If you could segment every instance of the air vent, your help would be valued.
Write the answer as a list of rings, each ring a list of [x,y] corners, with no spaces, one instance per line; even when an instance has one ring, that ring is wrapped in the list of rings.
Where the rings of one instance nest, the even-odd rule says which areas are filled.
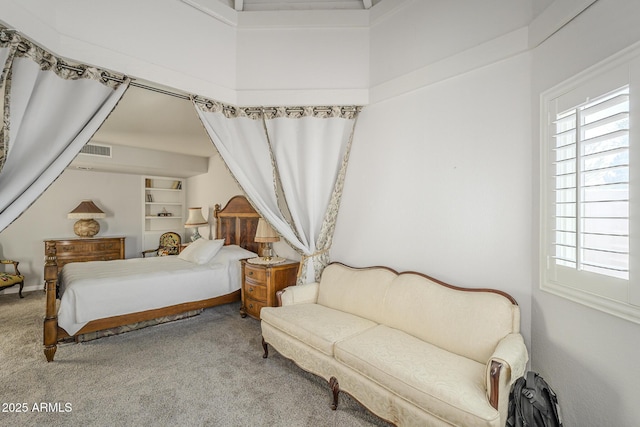
[[[105,157],[112,158],[111,151],[112,146],[89,143],[87,144],[81,149],[79,154],[82,154],[92,156]]]

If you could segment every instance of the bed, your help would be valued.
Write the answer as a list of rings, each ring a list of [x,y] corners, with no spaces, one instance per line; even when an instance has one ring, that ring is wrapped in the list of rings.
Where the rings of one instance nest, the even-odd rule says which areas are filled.
[[[106,261],[94,261],[66,264],[58,278],[55,245],[47,246],[45,265],[46,312],[43,331],[44,353],[48,362],[53,361],[58,342],[78,336],[177,315],[240,300],[240,270],[237,260],[253,256],[258,252],[258,244],[254,240],[259,216],[244,196],[234,196],[223,209],[217,204],[214,213],[216,220],[216,239],[221,247],[215,253],[212,259],[201,263],[193,262],[198,252],[185,250],[183,256],[172,256]],[[60,284],[60,301],[59,308],[55,292]],[[206,242],[211,247],[215,242]]]

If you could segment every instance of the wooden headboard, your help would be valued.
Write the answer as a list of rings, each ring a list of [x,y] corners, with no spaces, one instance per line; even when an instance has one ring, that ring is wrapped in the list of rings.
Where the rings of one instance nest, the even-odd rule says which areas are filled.
[[[254,241],[258,222],[260,215],[253,208],[245,197],[240,195],[232,197],[223,209],[218,203],[215,205],[214,216],[216,219],[216,239],[225,239],[225,245],[235,244],[258,254],[259,250],[259,243]]]

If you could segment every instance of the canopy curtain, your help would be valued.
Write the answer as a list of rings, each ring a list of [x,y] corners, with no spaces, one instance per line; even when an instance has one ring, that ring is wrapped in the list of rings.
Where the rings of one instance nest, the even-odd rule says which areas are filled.
[[[0,232],[4,229],[25,211],[49,186],[63,171],[109,115],[128,87],[130,80],[122,76],[114,76],[102,70],[85,65],[66,62],[34,44],[16,32],[0,26],[0,63],[2,67],[0,78],[0,88],[3,94],[2,102],[3,122],[0,134]]]
[[[329,250],[331,246],[356,120],[361,107],[251,107],[243,108],[225,105],[215,101],[193,98],[194,104],[204,126],[225,163],[258,212],[303,258],[299,283],[318,280],[322,271],[329,261]]]

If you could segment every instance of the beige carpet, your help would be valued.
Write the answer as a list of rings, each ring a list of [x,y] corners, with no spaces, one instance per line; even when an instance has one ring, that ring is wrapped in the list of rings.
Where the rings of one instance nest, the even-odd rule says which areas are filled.
[[[341,394],[338,411],[330,410],[331,394],[326,381],[303,371],[271,349],[269,359],[263,359],[259,322],[250,318],[242,319],[238,313],[239,304],[231,304],[206,310],[196,317],[84,343],[59,345],[55,362],[47,363],[42,352],[42,320],[44,312],[44,292],[34,291],[19,299],[16,294],[0,295],[0,426],[342,426],[387,426],[347,395]]]

